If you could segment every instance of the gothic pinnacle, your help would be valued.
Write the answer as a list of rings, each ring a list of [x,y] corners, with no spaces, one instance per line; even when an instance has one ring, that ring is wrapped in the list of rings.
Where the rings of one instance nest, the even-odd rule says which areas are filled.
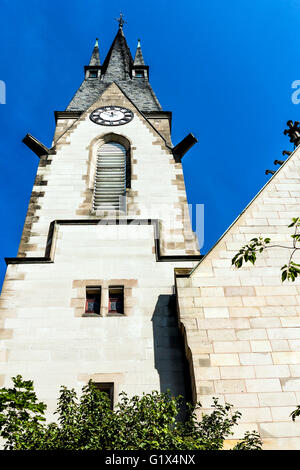
[[[98,38],[96,38],[96,39],[93,51],[91,57],[89,65],[94,66],[100,66],[99,46],[98,42]]]

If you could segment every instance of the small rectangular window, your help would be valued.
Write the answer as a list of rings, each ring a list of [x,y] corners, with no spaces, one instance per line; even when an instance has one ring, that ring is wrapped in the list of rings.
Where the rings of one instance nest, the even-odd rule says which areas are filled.
[[[85,312],[85,316],[92,315],[100,315],[100,307],[101,291],[101,287],[97,287],[89,286],[91,287],[86,287],[86,295]]]
[[[114,391],[114,383],[94,383],[95,387],[100,391],[106,393],[107,393],[108,396],[111,404],[111,409],[113,409]]]
[[[91,70],[89,72],[89,77],[92,78],[97,78],[97,71]]]
[[[138,69],[135,73],[135,77],[140,78],[144,78],[144,72],[139,70]]]
[[[109,302],[108,313],[111,314],[124,314],[124,290],[123,286],[110,286],[109,289]]]

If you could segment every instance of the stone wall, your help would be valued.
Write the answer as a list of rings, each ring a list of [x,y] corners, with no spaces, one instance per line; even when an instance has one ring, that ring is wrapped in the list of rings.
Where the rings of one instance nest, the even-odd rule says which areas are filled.
[[[231,266],[231,260],[241,246],[257,236],[270,237],[276,245],[291,245],[292,229],[286,228],[292,218],[300,214],[300,151],[298,148],[204,258],[189,277],[177,279],[178,304],[180,321],[186,336],[186,346],[193,378],[194,398],[201,401],[205,410],[209,410],[214,395],[232,404],[243,413],[241,424],[236,429],[235,438],[240,438],[244,431],[254,429],[260,432],[267,448],[300,449],[300,421],[292,422],[290,414],[300,402],[300,280],[293,283],[281,283],[281,267],[287,263],[290,252],[282,248],[269,249],[259,256],[254,267],[250,264],[238,270]],[[300,259],[297,255],[295,261]]]
[[[12,264],[8,266],[0,302],[1,312],[0,347],[0,386],[10,386],[12,375],[21,374],[27,379],[33,379],[39,398],[48,404],[48,417],[54,410],[60,386],[64,384],[79,391],[89,378],[102,382],[115,382],[115,402],[120,392],[124,391],[131,395],[170,388],[175,394],[185,394],[186,387],[184,361],[174,305],[174,266],[193,266],[193,262],[157,262],[155,257],[153,226],[142,226],[58,225],[52,263]],[[100,285],[103,289],[101,300],[101,317],[83,317],[85,304],[85,288],[89,285]],[[106,291],[109,285],[123,285],[125,292],[124,316],[107,316],[108,299]]]

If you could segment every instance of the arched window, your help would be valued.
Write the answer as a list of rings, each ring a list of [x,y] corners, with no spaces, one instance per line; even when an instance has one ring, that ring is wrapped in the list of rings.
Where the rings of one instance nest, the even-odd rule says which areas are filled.
[[[94,190],[94,210],[110,210],[123,211],[125,210],[126,182],[126,150],[124,146],[115,142],[107,142],[97,149],[97,163]]]

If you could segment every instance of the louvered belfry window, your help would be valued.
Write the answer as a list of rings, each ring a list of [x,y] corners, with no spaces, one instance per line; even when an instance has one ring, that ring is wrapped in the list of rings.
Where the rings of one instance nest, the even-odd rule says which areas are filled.
[[[120,144],[113,142],[108,142],[97,149],[97,163],[94,192],[94,210],[125,210],[126,180],[126,149]]]

